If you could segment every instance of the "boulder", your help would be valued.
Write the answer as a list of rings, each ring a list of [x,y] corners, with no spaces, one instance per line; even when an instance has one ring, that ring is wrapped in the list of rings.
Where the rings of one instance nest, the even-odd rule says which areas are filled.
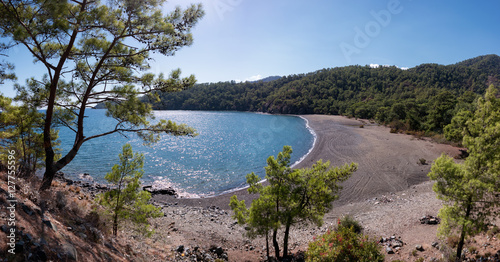
[[[63,244],[62,248],[64,253],[68,259],[77,261],[78,260],[78,256],[76,248],[71,244],[67,242],[68,243]]]
[[[178,195],[175,190],[171,187],[160,189],[155,189],[151,186],[145,186],[144,185],[143,190],[150,192],[153,195],[169,195],[177,197]]]
[[[439,224],[440,222],[439,218],[429,215],[427,215],[420,218],[420,223],[423,224],[427,224],[432,225]]]

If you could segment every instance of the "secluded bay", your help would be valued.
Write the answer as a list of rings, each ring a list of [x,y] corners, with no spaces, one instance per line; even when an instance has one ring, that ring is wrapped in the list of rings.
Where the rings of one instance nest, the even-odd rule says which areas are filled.
[[[196,138],[162,135],[161,141],[149,147],[142,144],[142,140],[133,134],[120,135],[115,134],[91,140],[85,143],[74,160],[62,170],[67,176],[77,179],[81,173],[89,173],[97,182],[104,182],[104,176],[118,160],[122,145],[130,142],[134,151],[144,153],[145,157],[144,176],[144,184],[155,184],[163,187],[172,186],[182,195],[190,197],[215,195],[244,186],[246,173],[254,172],[263,178],[265,174],[264,169],[268,155],[277,155],[285,144],[293,147],[292,163],[297,162],[313,148],[314,138],[312,131],[307,128],[307,122],[302,118],[294,116],[274,115],[243,112],[169,111],[154,111],[156,119],[169,119],[179,123],[184,123],[196,129],[199,134]],[[87,110],[85,122],[85,137],[112,130],[116,124],[115,120],[105,116],[105,110]],[[60,131],[61,148],[65,154],[70,148],[74,139],[74,133],[63,126]]]

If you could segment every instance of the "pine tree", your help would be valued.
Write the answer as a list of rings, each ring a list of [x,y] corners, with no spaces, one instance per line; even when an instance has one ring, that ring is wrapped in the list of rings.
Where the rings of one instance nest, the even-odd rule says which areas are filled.
[[[97,196],[98,201],[112,217],[112,231],[114,236],[117,237],[118,226],[123,219],[129,220],[139,226],[139,231],[144,234],[150,236],[153,232],[149,230],[148,218],[161,216],[161,210],[148,203],[151,197],[150,193],[142,189],[140,180],[143,175],[143,170],[144,158],[143,154],[133,153],[130,143],[123,146],[123,152],[119,154],[120,164],[116,164],[112,167],[112,171],[106,174],[105,179],[109,182],[114,185],[114,188]]]
[[[45,153],[43,149],[43,137],[42,133],[43,127],[43,119],[44,115],[37,110],[36,107],[25,105],[17,106],[12,104],[12,99],[0,95],[0,108],[1,112],[0,117],[0,160],[5,163],[8,155],[6,151],[14,151],[15,157],[17,164],[18,170],[17,174],[23,176],[28,176],[34,173],[39,168],[44,166],[44,161]],[[54,147],[59,145],[57,130],[51,129],[51,140]],[[58,156],[59,149],[55,148],[56,156]]]
[[[247,175],[247,182],[250,186],[248,190],[251,193],[259,193],[259,198],[253,201],[249,209],[247,209],[244,200],[238,201],[237,196],[231,196],[230,206],[234,212],[234,217],[241,224],[246,224],[250,229],[248,235],[253,236],[265,236],[268,247],[268,234],[272,232],[272,240],[276,257],[280,259],[280,248],[277,240],[279,229],[284,225],[283,248],[283,257],[288,257],[288,241],[291,225],[302,222],[312,222],[318,226],[323,223],[323,217],[331,208],[332,202],[338,198],[338,194],[342,188],[339,184],[349,178],[352,173],[357,170],[357,164],[353,163],[340,167],[330,168],[330,162],[324,163],[320,160],[310,168],[298,169],[294,170],[290,168],[290,158],[292,151],[291,146],[284,146],[283,151],[279,153],[276,159],[272,155],[267,159],[266,176],[269,185],[264,187],[259,182],[258,176],[253,173]]]
[[[156,52],[170,57],[182,47],[190,45],[193,41],[191,30],[204,14],[201,5],[192,5],[184,10],[179,7],[167,14],[162,13],[162,6],[166,0],[144,1],[117,0],[113,1],[62,1],[56,0],[36,1],[26,0],[14,1],[0,0],[0,34],[2,40],[25,48],[46,71],[46,75],[41,79],[30,79],[27,86],[19,86],[18,91],[20,101],[35,101],[41,107],[46,107],[43,131],[43,143],[45,154],[45,172],[40,190],[49,189],[56,172],[62,169],[74,159],[84,142],[114,133],[135,132],[147,142],[157,141],[161,133],[177,135],[195,135],[194,130],[184,125],[177,125],[170,121],[161,120],[156,124],[151,124],[150,119],[154,118],[151,107],[140,100],[139,96],[146,95],[155,101],[157,92],[176,92],[192,86],[196,81],[193,75],[184,78],[180,77],[180,70],[174,70],[166,79],[162,74],[155,76],[151,73],[146,72],[149,68],[150,54]],[[85,112],[88,107],[102,103],[106,105],[107,115],[119,121],[115,128],[89,137],[84,131]],[[51,138],[51,129],[56,121],[60,121],[74,132],[75,138],[70,151],[60,158],[56,156]],[[71,119],[58,119],[56,113],[58,108],[65,111]]]
[[[443,155],[435,161],[428,176],[437,182],[432,186],[439,199],[444,200],[444,205],[439,212],[442,222],[439,228],[439,234],[444,236],[454,233],[456,229],[460,235],[456,256],[457,260],[461,258],[465,237],[473,235],[485,229],[491,219],[496,217],[496,208],[500,203],[500,199],[497,194],[500,188],[500,144],[500,100],[497,96],[499,91],[490,85],[484,97],[479,99],[477,103],[477,108],[471,118],[466,121],[459,131],[463,137],[463,144],[468,150],[469,155],[463,164],[456,164],[451,157]]]

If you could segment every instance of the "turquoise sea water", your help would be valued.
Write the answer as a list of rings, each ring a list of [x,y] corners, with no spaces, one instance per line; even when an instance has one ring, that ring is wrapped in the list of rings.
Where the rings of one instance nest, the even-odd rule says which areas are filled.
[[[241,112],[172,111],[155,111],[156,119],[169,119],[179,123],[185,123],[196,129],[199,134],[197,137],[175,137],[164,134],[159,142],[150,147],[142,145],[142,140],[133,134],[127,134],[127,138],[118,134],[93,139],[83,144],[78,154],[72,162],[62,170],[68,177],[77,178],[83,173],[89,173],[97,182],[104,182],[104,176],[118,160],[118,156],[123,145],[128,142],[133,146],[134,152],[140,152],[145,154],[144,184],[153,184],[163,187],[172,185],[182,196],[191,197],[216,195],[245,186],[245,175],[253,171],[262,178],[265,176],[264,167],[268,156],[275,155],[281,151],[284,145],[291,145],[293,149],[292,163],[299,161],[312,149],[315,135],[307,128],[305,120],[299,117]],[[85,137],[111,130],[116,124],[114,119],[106,117],[104,110],[87,110],[88,117],[85,121]],[[66,128],[61,128],[60,133],[61,146],[64,154],[69,150],[74,140],[74,133]]]

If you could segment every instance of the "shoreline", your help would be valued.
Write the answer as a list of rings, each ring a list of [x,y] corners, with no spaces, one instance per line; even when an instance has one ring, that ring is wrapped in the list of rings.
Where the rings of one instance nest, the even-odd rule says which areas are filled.
[[[430,163],[442,153],[446,153],[453,156],[459,154],[459,149],[448,145],[444,145],[425,140],[419,140],[409,135],[389,133],[389,128],[341,116],[321,115],[296,115],[306,120],[309,129],[315,134],[313,147],[301,160],[294,164],[292,168],[300,168],[309,167],[320,159],[331,162],[332,166],[337,166],[356,161],[359,165],[358,171],[354,173],[350,179],[344,183],[339,199],[333,205],[340,206],[350,203],[359,202],[378,195],[403,191],[414,185],[420,184],[429,181],[427,174],[430,170]],[[229,210],[229,200],[232,195],[237,195],[239,200],[245,200],[248,206],[257,196],[248,193],[246,187],[218,195],[202,198],[176,198],[169,196],[154,195],[153,201],[160,204],[200,207],[216,206],[222,209]],[[417,163],[420,158],[426,159],[429,164],[424,166]]]
[[[313,137],[313,143],[311,147],[305,155],[304,155],[298,160],[289,167],[293,168],[299,164],[312,152],[316,145],[317,139],[317,135],[314,130],[310,127],[308,119],[304,117],[301,115],[293,115],[302,119],[306,122],[306,129],[310,132]],[[247,190],[249,186],[245,184],[245,186],[232,189],[228,190],[225,191],[215,195],[201,196],[186,198],[185,199],[207,199],[216,197],[228,194],[230,194],[243,190]],[[258,183],[266,183],[267,179],[263,179]],[[185,198],[181,197],[180,199],[184,199]],[[261,113],[264,114],[269,114],[267,113]]]
[[[309,120],[305,117],[301,115],[295,115],[298,117],[303,119],[306,123],[306,127],[309,131],[313,137],[313,144],[309,151],[297,161],[291,165],[291,168],[293,168],[298,165],[308,157],[314,149],[316,147],[318,136],[315,131],[309,124]]]

